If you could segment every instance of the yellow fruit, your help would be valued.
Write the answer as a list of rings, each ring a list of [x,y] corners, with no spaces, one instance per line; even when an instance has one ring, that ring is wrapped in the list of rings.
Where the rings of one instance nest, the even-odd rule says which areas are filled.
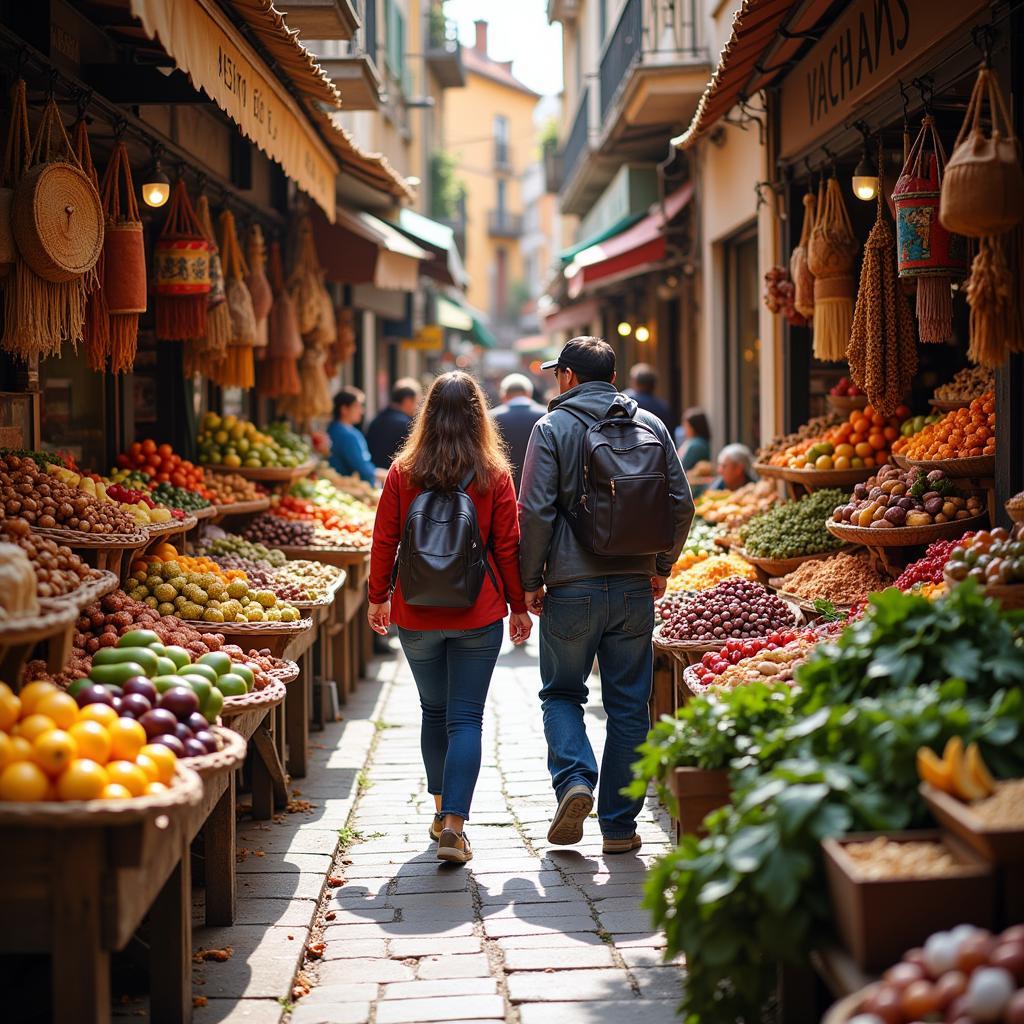
[[[116,760],[108,763],[106,767],[107,774],[111,783],[119,784],[129,791],[132,796],[142,796],[149,781],[141,768],[137,767],[134,763],[124,760]]]
[[[34,709],[35,713],[46,715],[51,718],[59,729],[67,730],[78,718],[79,709],[75,699],[65,692],[57,692],[44,695],[37,703]]]
[[[154,795],[165,792],[167,791],[168,787],[164,784],[160,782],[150,782],[146,789],[146,795]]]
[[[55,684],[47,681],[33,681],[26,686],[20,691],[21,711],[23,717],[32,714],[37,704],[45,695],[61,692]]]
[[[951,772],[951,793],[966,802],[980,799],[987,795],[985,789],[976,782],[968,769],[964,753],[963,743],[961,737],[953,737],[948,741],[944,753],[944,759],[947,763]]]
[[[833,468],[833,458],[829,455],[824,454],[817,457],[815,461],[815,469],[819,471],[831,471]]]
[[[174,752],[161,744],[147,744],[140,752],[140,756],[145,755],[156,765],[159,771],[158,780],[166,785],[170,784],[176,768],[177,758]]]
[[[89,759],[79,759],[72,762],[57,780],[57,795],[60,800],[88,800],[100,798],[108,784],[107,774],[102,766]]]
[[[10,739],[12,751],[10,760],[12,763],[16,761],[29,761],[33,760],[33,747],[31,743],[23,737],[19,736],[12,736]]]
[[[13,738],[0,731],[0,772],[8,764],[14,762],[14,745]]]
[[[142,725],[137,721],[127,718],[119,718],[107,728],[111,744],[110,758],[114,760],[133,761],[147,741],[146,733]]]
[[[984,790],[986,796],[995,792],[996,788],[995,781],[986,766],[977,743],[973,742],[967,748],[965,756],[967,771],[975,783]]]
[[[118,715],[114,708],[104,704],[98,703],[87,705],[79,711],[79,721],[95,721],[101,724],[105,728],[109,728],[112,724],[118,720]]]
[[[920,747],[917,752],[916,759],[918,775],[924,781],[945,792],[950,792],[952,775],[951,766],[946,760],[939,758],[929,747]]]
[[[135,758],[135,763],[144,773],[149,783],[160,781],[160,767],[148,755],[140,753]]]
[[[7,766],[0,775],[0,801],[30,802],[41,801],[47,798],[50,783],[46,775],[38,765],[28,761],[20,761]]]
[[[33,743],[33,752],[36,763],[52,778],[56,778],[73,762],[77,755],[77,745],[69,733],[58,729],[52,729],[40,735]]]
[[[21,700],[6,684],[0,683],[0,731],[10,732],[20,715],[21,711]]]
[[[22,719],[16,727],[16,735],[23,737],[33,743],[37,737],[56,728],[54,721],[47,716],[33,713]]]
[[[101,792],[100,798],[104,799],[115,800],[130,799],[132,794],[124,785],[117,783],[107,783]]]
[[[85,758],[102,765],[110,758],[111,742],[108,732],[101,723],[91,720],[80,720],[68,729],[69,734],[75,739],[80,757]]]

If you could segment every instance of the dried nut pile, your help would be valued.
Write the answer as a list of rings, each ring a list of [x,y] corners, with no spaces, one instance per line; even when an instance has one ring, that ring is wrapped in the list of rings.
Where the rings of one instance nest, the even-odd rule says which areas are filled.
[[[664,616],[662,635],[667,639],[696,643],[711,643],[728,639],[762,636],[780,627],[792,627],[795,623],[795,618],[789,606],[759,583],[738,577],[730,577],[707,591],[691,595],[668,616]]]
[[[747,553],[757,558],[783,559],[832,551],[841,547],[843,542],[829,533],[825,526],[826,520],[837,504],[845,499],[845,492],[832,488],[825,488],[794,502],[787,502],[749,521],[740,531],[740,538]]]
[[[312,547],[316,531],[312,522],[290,520],[264,513],[254,519],[245,530],[244,537],[249,541],[275,547]]]
[[[1024,829],[1024,779],[1014,779],[996,783],[996,792],[989,797],[971,804],[971,813],[979,818],[986,824],[996,828],[1011,829]]]
[[[724,526],[728,530],[736,529],[751,518],[766,511],[781,501],[777,487],[773,481],[764,480],[746,484],[734,491],[707,491],[696,500],[695,506],[696,514],[711,524]]]
[[[212,500],[219,505],[227,505],[258,500],[266,496],[265,490],[256,483],[234,473],[211,473],[206,483],[207,490],[213,495]]]
[[[843,844],[843,851],[856,866],[857,875],[872,880],[899,878],[932,877],[947,877],[965,873],[966,866],[957,861],[946,846],[938,841],[917,841],[899,842],[880,836],[870,840]]]
[[[792,681],[796,667],[803,662],[816,644],[816,640],[799,639],[780,648],[763,651],[754,656],[728,668],[724,672],[710,680],[713,685],[728,688],[757,681],[774,682],[788,682]]]
[[[33,533],[23,519],[0,520],[0,541],[17,545],[22,549],[31,562],[37,581],[36,591],[39,598],[56,598],[70,594],[86,581],[98,574],[69,548]]]
[[[689,568],[682,571],[669,579],[669,589],[676,591],[704,591],[731,577],[741,577],[752,580],[757,578],[756,571],[752,565],[737,555],[731,553],[711,556],[697,562]]]
[[[135,535],[141,532],[134,518],[112,503],[102,503],[71,487],[44,471],[31,458],[9,455],[0,459],[0,493],[3,502],[2,513],[7,518],[18,517],[38,528],[58,528],[100,535]]]
[[[821,599],[837,605],[853,605],[865,600],[870,593],[884,589],[889,584],[864,558],[840,552],[826,559],[806,562],[780,580],[779,590],[810,601]]]
[[[976,366],[969,366],[960,370],[949,383],[940,386],[935,390],[933,398],[940,401],[970,401],[988,391],[992,391],[994,387],[994,373],[993,369]]]
[[[885,466],[864,484],[855,485],[852,498],[833,510],[833,521],[863,528],[914,528],[970,518],[984,513],[981,497],[963,495],[942,470],[924,471],[916,467],[909,470],[901,470],[893,466]]]

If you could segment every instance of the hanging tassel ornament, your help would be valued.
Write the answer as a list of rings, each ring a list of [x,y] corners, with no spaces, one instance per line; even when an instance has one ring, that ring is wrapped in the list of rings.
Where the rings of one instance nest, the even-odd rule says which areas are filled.
[[[814,311],[814,278],[807,264],[807,250],[815,218],[816,202],[814,193],[809,187],[803,198],[804,216],[799,243],[793,251],[790,262],[790,274],[795,291],[793,304],[797,313],[808,321],[812,319]]]
[[[268,277],[273,293],[273,304],[269,315],[268,332],[269,339],[266,357],[260,362],[258,389],[264,396],[276,398],[298,394],[301,388],[296,359],[303,354],[303,346],[293,301],[285,285],[279,244],[275,241],[270,247],[268,263]]]
[[[86,278],[86,318],[83,327],[83,339],[86,350],[86,358],[91,369],[97,372],[104,372],[110,352],[110,324],[106,298],[102,285],[104,274],[105,258],[102,251],[95,267]],[[87,128],[83,117],[75,126],[74,146],[77,159],[99,193],[99,179],[92,160]]]
[[[953,339],[952,282],[967,275],[967,247],[965,238],[948,231],[939,221],[939,206],[946,156],[935,127],[934,117],[926,115],[891,196],[895,207],[899,278],[917,280],[917,311],[919,334],[921,342],[947,342]]]
[[[808,243],[808,267],[814,278],[814,311],[813,351],[817,359],[827,361],[844,360],[849,342],[853,316],[855,288],[853,265],[859,247],[842,196],[838,180],[833,176],[827,183],[823,203],[819,203],[816,220]]]
[[[187,375],[200,375],[225,358],[231,338],[231,320],[226,300],[226,289],[221,258],[214,231],[208,199],[205,194],[200,196],[196,204],[196,217],[210,248],[210,291],[207,297],[207,328],[205,336],[187,347],[184,356],[184,367]]]
[[[980,240],[978,252],[973,262],[971,276],[966,287],[967,300],[970,307],[970,345],[967,353],[970,360],[986,368],[996,369],[1006,362],[1010,353],[1024,352],[1024,307],[1021,302],[1021,290],[1024,285],[1024,227],[1018,225],[1012,231]]]
[[[273,304],[273,292],[266,274],[266,250],[262,230],[258,223],[253,223],[248,232],[246,252],[248,271],[245,282],[251,296],[256,323],[256,338],[254,355],[257,360],[264,358],[269,339],[269,317]]]
[[[136,355],[139,316],[147,310],[147,271],[143,228],[137,205],[127,149],[123,142],[117,142],[107,166],[101,186],[105,220],[103,293],[109,316],[109,344],[110,372],[123,373],[131,369]]]
[[[154,248],[153,258],[156,301],[155,306],[157,339],[169,341],[192,341],[205,337],[207,330],[207,298],[210,291],[210,247],[198,222],[183,180],[179,179],[173,188],[164,225]]]
[[[850,338],[848,356],[852,379],[864,392],[876,412],[884,416],[892,415],[910,389],[917,367],[917,353],[913,316],[900,286],[895,256],[895,238],[884,202],[884,191],[879,181],[876,220],[865,245],[859,285]]]
[[[221,234],[220,244],[229,313],[231,322],[231,338],[224,360],[211,376],[221,387],[231,386],[251,388],[255,382],[253,348],[256,338],[256,323],[252,299],[244,281],[247,269],[238,239],[235,217],[229,209],[224,209],[219,218]]]

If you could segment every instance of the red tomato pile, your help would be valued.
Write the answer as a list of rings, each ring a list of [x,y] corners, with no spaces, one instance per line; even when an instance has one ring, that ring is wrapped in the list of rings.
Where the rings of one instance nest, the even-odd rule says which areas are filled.
[[[154,483],[169,483],[176,487],[196,492],[207,498],[212,500],[214,496],[204,485],[205,476],[204,470],[174,452],[172,446],[166,443],[158,445],[153,439],[147,439],[141,442],[133,442],[126,453],[118,455],[115,461],[118,466],[125,469],[136,469],[149,474]]]
[[[324,528],[334,530],[341,530],[346,528],[347,524],[338,513],[328,509],[289,495],[285,495],[270,509],[271,513],[282,518],[297,520],[314,520],[319,522]]]
[[[767,636],[747,639],[731,639],[726,642],[721,650],[704,654],[694,671],[701,683],[706,684],[725,671],[728,667],[765,650],[774,650],[782,647],[796,639],[799,634],[797,630],[778,630]]]

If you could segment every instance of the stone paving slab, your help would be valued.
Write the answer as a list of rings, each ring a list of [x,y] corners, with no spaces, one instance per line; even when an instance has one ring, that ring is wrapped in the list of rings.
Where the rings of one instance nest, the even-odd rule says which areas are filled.
[[[665,1000],[612,1000],[589,1002],[553,1002],[521,1005],[520,1010],[520,1024],[613,1024],[624,1024],[641,1021],[645,1024],[679,1024],[675,1009],[679,1001]]]

